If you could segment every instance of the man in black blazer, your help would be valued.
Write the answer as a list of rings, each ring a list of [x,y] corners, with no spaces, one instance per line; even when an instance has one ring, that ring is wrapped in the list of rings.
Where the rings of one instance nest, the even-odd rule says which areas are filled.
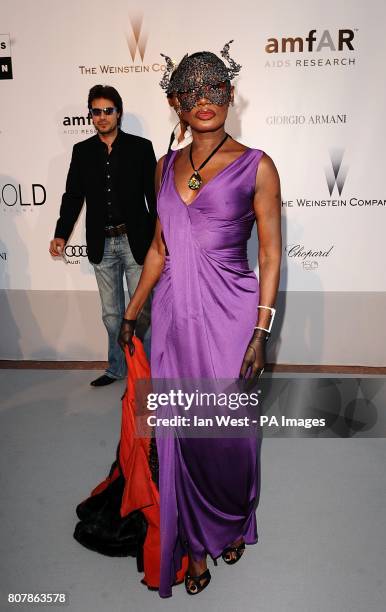
[[[156,160],[152,144],[149,140],[123,132],[120,128],[123,109],[122,99],[117,90],[109,86],[96,85],[89,91],[88,106],[97,134],[73,146],[72,157],[55,232],[49,251],[53,257],[63,256],[65,245],[71,234],[84,202],[86,199],[86,238],[88,257],[94,268],[102,305],[102,318],[108,334],[108,367],[104,375],[91,382],[92,386],[103,386],[126,376],[126,361],[117,340],[125,309],[123,279],[124,274],[130,295],[134,292],[142,270],[142,265],[154,233],[156,217],[156,201],[154,183]],[[150,304],[146,304],[137,323],[143,334],[150,322]]]

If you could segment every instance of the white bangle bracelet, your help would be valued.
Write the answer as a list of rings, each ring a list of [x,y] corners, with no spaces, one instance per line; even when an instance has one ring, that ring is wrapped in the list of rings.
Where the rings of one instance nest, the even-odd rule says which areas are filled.
[[[258,308],[262,308],[270,310],[271,314],[271,317],[268,330],[264,328],[259,328],[262,329],[263,329],[269,333],[271,332],[272,327],[276,312],[276,310],[275,308],[262,305],[258,305],[257,309]]]
[[[269,334],[270,334],[269,330],[265,328],[259,326],[255,326],[254,328],[255,330],[258,329],[262,330],[268,333]]]

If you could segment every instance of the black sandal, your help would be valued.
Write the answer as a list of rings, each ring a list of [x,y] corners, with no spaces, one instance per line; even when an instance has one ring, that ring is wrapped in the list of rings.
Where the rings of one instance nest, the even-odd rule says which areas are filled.
[[[197,576],[193,576],[188,573],[185,576],[185,589],[189,595],[194,595],[199,593],[207,587],[211,579],[211,575],[209,569],[206,569],[203,573]],[[205,580],[204,584],[200,584],[202,580]],[[193,581],[193,584],[188,585],[190,581]]]
[[[245,548],[245,543],[244,541],[237,545],[226,547],[222,553],[222,558],[227,565],[232,565],[239,561],[244,552]],[[230,557],[226,555],[231,555]]]

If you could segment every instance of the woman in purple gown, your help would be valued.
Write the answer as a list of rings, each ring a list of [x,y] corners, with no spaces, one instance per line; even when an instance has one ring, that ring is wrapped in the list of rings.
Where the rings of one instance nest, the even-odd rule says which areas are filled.
[[[152,309],[151,371],[153,379],[237,379],[241,377],[258,377],[264,367],[266,343],[278,287],[281,253],[280,210],[280,183],[274,163],[264,152],[241,145],[226,134],[224,125],[233,95],[231,80],[241,68],[229,57],[229,43],[222,52],[230,67],[214,54],[203,52],[184,57],[170,80],[168,72],[160,84],[168,91],[176,94],[182,119],[192,128],[193,143],[183,150],[170,152],[158,162],[156,177],[158,196],[158,220],[153,242],[148,252],[138,287],[127,308],[121,329],[120,342],[133,347],[131,340],[137,317],[151,290],[155,287]],[[257,543],[257,533],[255,512],[260,492],[259,463],[260,444],[256,437],[224,438],[189,438],[160,435],[157,439],[161,525],[161,572],[159,593],[161,597],[170,597],[175,576],[184,554],[189,553],[189,567],[184,586],[189,594],[196,594],[208,585],[211,576],[205,562],[208,554],[214,559],[221,555],[226,563],[232,564],[239,560],[247,544]],[[259,283],[247,260],[247,243],[256,220],[258,240]],[[166,58],[169,71],[173,67],[170,59]]]

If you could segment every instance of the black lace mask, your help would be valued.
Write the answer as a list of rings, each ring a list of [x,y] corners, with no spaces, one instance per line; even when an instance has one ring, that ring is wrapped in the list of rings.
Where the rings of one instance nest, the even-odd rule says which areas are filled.
[[[210,103],[215,104],[220,106],[229,103],[231,99],[231,86],[229,80],[215,85],[199,85],[187,91],[177,93],[177,97],[182,110],[186,112],[190,112],[201,98],[207,99]]]
[[[201,97],[207,98],[211,103],[219,105],[228,104],[231,98],[231,79],[238,75],[241,68],[229,55],[230,40],[222,49],[221,54],[229,64],[228,68],[223,60],[213,53],[205,51],[189,55],[185,55],[177,67],[169,57],[165,56],[167,68],[160,84],[168,95],[176,94],[183,110],[187,112],[191,111]]]

